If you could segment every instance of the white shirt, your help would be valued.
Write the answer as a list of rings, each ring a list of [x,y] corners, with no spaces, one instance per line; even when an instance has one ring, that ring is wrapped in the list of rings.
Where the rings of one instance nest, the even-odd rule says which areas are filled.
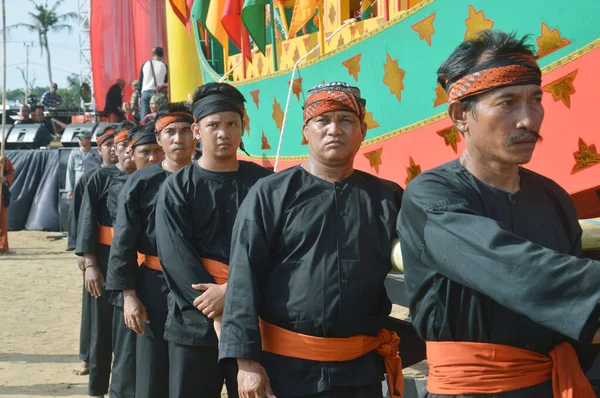
[[[148,61],[143,64],[141,73],[142,77],[141,86],[141,91],[155,90],[156,86],[154,82],[154,78],[150,64],[151,61],[154,68],[157,83],[159,87],[164,84],[167,74],[167,66],[162,62],[157,60]]]

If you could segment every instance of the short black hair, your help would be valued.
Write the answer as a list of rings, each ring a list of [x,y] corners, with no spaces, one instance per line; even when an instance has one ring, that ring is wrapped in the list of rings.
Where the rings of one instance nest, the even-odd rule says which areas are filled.
[[[211,82],[198,87],[195,91],[193,97],[192,103],[195,103],[201,99],[210,95],[216,94],[220,94],[232,97],[242,104],[246,102],[245,98],[241,92],[235,87],[227,83],[223,83]]]
[[[129,121],[126,120],[121,122],[116,126],[114,134],[116,134],[124,130],[129,130],[136,126],[136,124],[130,121]]]
[[[468,74],[473,67],[491,58],[509,54],[522,54],[535,56],[533,45],[527,43],[530,37],[529,34],[519,38],[515,32],[507,33],[500,30],[485,30],[478,33],[476,37],[463,41],[450,55],[442,64],[437,71],[438,77],[438,82],[447,92],[452,84]],[[475,103],[474,98],[478,96],[473,96],[462,100],[463,109],[470,110]]]
[[[192,113],[191,106],[186,102],[175,102],[173,103],[168,103],[161,105],[156,113],[155,120],[162,118],[169,115],[170,113],[177,112],[187,112]]]
[[[42,105],[37,105],[33,107],[33,111],[37,111],[35,110],[40,109],[43,111],[45,110],[45,107]]]

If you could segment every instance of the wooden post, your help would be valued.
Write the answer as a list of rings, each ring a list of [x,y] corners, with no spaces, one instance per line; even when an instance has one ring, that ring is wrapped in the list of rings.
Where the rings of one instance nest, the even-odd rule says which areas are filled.
[[[241,43],[242,43],[241,47],[242,67],[242,79],[246,79],[247,75],[247,60],[245,56],[246,48],[246,43],[243,36],[245,31],[245,29],[241,29]]]
[[[270,18],[272,26],[271,33],[272,50],[271,53],[273,60],[273,71],[275,72],[278,70],[277,63],[276,37],[275,31],[276,27],[275,25],[274,10],[274,2],[275,1],[271,0],[269,2],[270,14]]]
[[[3,81],[2,100],[3,104],[2,117],[1,136],[2,140],[0,146],[0,156],[4,157],[5,151],[5,147],[6,139],[5,135],[6,125],[6,61],[6,42],[7,38],[6,31],[6,21],[5,0],[2,0],[2,11],[3,33]],[[2,187],[3,183],[0,179],[0,208],[2,205]],[[4,177],[4,162],[0,166],[0,178]],[[0,211],[0,216],[1,218],[2,211]]]
[[[318,7],[318,16],[319,30],[318,35],[320,50],[320,54],[323,55],[325,54],[325,38],[324,15],[324,0],[319,0],[317,1]]]

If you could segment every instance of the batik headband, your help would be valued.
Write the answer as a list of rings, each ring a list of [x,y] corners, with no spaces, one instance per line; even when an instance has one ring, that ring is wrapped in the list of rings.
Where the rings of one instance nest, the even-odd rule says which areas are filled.
[[[118,132],[115,136],[115,138],[114,143],[117,144],[128,140],[128,134],[130,130],[126,129],[127,130],[122,130]]]
[[[509,54],[492,59],[476,66],[471,69],[467,75],[454,82],[450,82],[446,85],[448,94],[448,100],[451,101],[461,99],[487,91],[491,89],[519,85],[525,85],[530,84],[541,85],[541,71],[534,57],[530,55],[522,54]]]
[[[344,83],[330,83],[317,86],[309,90],[307,98],[303,107],[304,111],[304,124],[313,118],[328,112],[337,111],[349,111],[355,113],[363,122],[365,115],[365,107],[366,101],[360,97],[360,90],[356,87],[350,86]]]
[[[173,123],[179,122],[183,122],[187,123],[192,124],[194,123],[194,119],[191,113],[186,111],[179,111],[177,112],[172,112],[165,116],[155,120],[155,129],[156,133],[160,132],[169,125]]]
[[[115,128],[111,127],[103,131],[101,135],[97,137],[96,142],[98,147],[104,144],[104,142],[111,138],[114,138],[114,134]]]
[[[230,111],[239,113],[242,118],[244,117],[244,104],[229,96],[221,94],[211,94],[197,101],[193,105],[193,113],[195,121],[198,121],[207,116],[217,113]]]

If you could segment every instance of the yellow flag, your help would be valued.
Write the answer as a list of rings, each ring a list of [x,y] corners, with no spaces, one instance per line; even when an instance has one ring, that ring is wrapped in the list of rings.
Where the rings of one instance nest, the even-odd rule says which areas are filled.
[[[317,0],[296,0],[294,7],[293,14],[289,30],[288,37],[293,37],[308,21],[312,19],[317,9]]]
[[[210,2],[206,19],[206,29],[220,42],[223,47],[226,55],[228,53],[228,48],[229,38],[226,31],[222,25],[221,20],[225,6],[226,0],[211,0]]]

